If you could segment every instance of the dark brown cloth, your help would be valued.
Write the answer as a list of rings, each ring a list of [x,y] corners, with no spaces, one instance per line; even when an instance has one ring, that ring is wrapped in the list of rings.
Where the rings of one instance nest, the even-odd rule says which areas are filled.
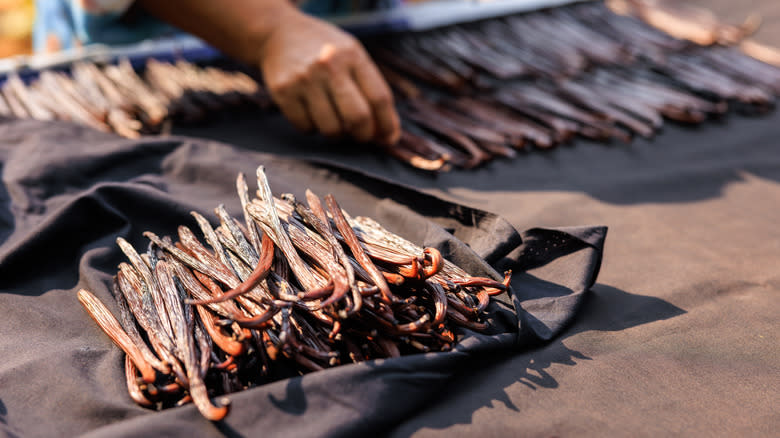
[[[453,203],[353,171],[289,160],[213,142],[172,137],[126,140],[66,123],[0,122],[0,162],[4,189],[0,197],[0,430],[8,436],[222,436],[360,436],[384,433],[430,407],[448,401],[438,398],[442,390],[463,384],[459,373],[547,343],[572,321],[599,273],[605,227],[535,228],[519,233],[505,220],[493,214]],[[240,171],[252,176],[260,163],[266,167],[275,193],[291,192],[301,198],[307,186],[321,194],[332,193],[352,215],[368,215],[399,234],[421,245],[438,247],[444,255],[474,275],[502,278],[485,260],[502,269],[515,269],[516,295],[501,298],[489,306],[491,328],[483,334],[466,331],[455,350],[345,366],[268,384],[230,396],[232,409],[226,421],[212,425],[191,405],[158,413],[134,406],[124,384],[123,353],[103,334],[77,302],[75,291],[87,287],[115,310],[107,285],[123,256],[114,242],[121,235],[139,249],[147,245],[141,233],[147,229],[161,235],[173,235],[179,223],[196,227],[189,211],[201,211],[216,222],[212,209],[221,203],[238,218],[240,206],[235,190],[235,177]]]

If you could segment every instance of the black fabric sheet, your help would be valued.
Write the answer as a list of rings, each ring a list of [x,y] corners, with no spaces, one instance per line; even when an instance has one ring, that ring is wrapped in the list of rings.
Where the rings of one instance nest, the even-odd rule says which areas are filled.
[[[509,222],[493,214],[456,204],[350,170],[285,159],[219,143],[173,137],[130,141],[64,123],[13,122],[0,123],[0,158],[3,186],[0,202],[0,433],[10,436],[106,436],[361,436],[385,433],[425,408],[448,403],[438,395],[476,365],[547,343],[572,321],[599,272],[605,227],[535,228],[519,233]],[[240,216],[240,205],[234,187],[238,171],[251,177],[259,164],[266,166],[274,193],[290,192],[302,198],[307,187],[320,194],[333,193],[350,215],[367,215],[415,243],[439,248],[445,256],[474,275],[503,277],[491,267],[514,270],[512,297],[503,296],[489,307],[491,328],[485,335],[464,330],[462,341],[453,352],[425,354],[345,366],[269,384],[231,395],[231,412],[223,423],[209,423],[192,405],[156,412],[138,407],[130,400],[124,383],[123,354],[91,320],[76,299],[76,290],[87,287],[112,309],[116,309],[107,286],[123,256],[114,242],[121,235],[139,249],[146,246],[143,230],[172,236],[180,223],[196,227],[189,211],[197,210],[216,222],[212,209],[223,202],[231,213]]]

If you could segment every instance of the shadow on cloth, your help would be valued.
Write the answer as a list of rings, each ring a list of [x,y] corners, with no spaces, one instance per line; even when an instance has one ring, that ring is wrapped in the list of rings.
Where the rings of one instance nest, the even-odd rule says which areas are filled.
[[[606,285],[598,284],[593,287],[576,319],[560,336],[545,345],[533,350],[514,355],[501,352],[474,357],[451,379],[458,384],[443,385],[442,391],[436,394],[436,400],[448,400],[446,404],[436,404],[433,399],[417,418],[412,418],[394,431],[392,435],[400,437],[410,436],[421,428],[444,429],[457,424],[471,424],[474,413],[479,409],[494,407],[499,404],[513,411],[520,411],[504,389],[518,383],[533,389],[557,389],[560,383],[547,371],[553,365],[575,366],[580,362],[593,360],[585,354],[567,347],[564,343],[566,338],[588,331],[601,331],[616,332],[645,324],[678,316],[686,312],[663,300],[654,297],[632,294]]]
[[[10,438],[14,438],[21,437],[22,435],[14,431],[8,424],[6,417],[8,412],[6,407],[1,398],[0,400],[0,433]]]
[[[480,201],[451,191],[457,189],[489,192],[522,190],[526,191],[581,192],[605,202],[621,205],[643,203],[679,203],[718,197],[727,185],[743,180],[742,171],[778,181],[776,170],[780,163],[773,136],[774,127],[780,122],[780,111],[757,117],[745,117],[733,112],[722,120],[710,120],[699,126],[689,126],[666,123],[662,133],[650,140],[636,138],[631,144],[597,143],[579,138],[572,142],[547,151],[533,150],[519,153],[515,159],[494,161],[480,168],[471,170],[455,170],[437,175],[413,169],[368,147],[298,133],[279,116],[247,112],[230,117],[224,117],[205,125],[176,127],[175,134],[218,140],[246,148],[291,157],[321,160],[360,169],[373,175],[391,179],[422,189],[439,189],[450,193],[457,202],[474,205]]]

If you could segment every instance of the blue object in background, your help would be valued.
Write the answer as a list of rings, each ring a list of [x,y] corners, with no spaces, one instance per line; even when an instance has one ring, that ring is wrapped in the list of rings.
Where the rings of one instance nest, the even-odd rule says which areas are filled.
[[[148,39],[174,35],[181,32],[170,26],[157,20],[134,7],[132,0],[36,0],[36,16],[33,35],[33,46],[36,53],[54,52],[96,43],[108,45],[121,45],[133,43]],[[306,0],[296,2],[304,11],[312,15],[323,17],[334,16],[347,16],[354,13],[391,9],[402,5],[403,0]]]

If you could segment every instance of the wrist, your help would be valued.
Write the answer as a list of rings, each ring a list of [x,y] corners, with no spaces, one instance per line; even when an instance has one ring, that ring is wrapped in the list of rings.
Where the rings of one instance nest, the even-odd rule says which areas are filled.
[[[261,14],[254,14],[247,26],[245,34],[247,40],[240,56],[245,61],[253,65],[259,65],[265,56],[267,43],[269,39],[277,30],[283,26],[289,26],[291,21],[299,17],[303,14],[288,0],[273,0],[265,2],[265,7]]]

